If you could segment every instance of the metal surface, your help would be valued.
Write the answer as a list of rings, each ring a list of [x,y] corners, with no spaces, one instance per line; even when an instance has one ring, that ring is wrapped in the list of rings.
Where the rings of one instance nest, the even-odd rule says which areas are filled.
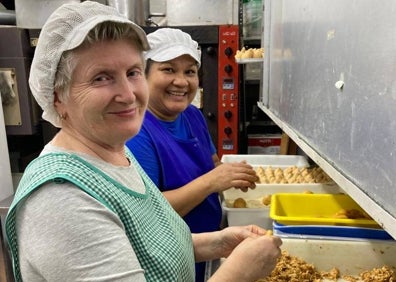
[[[166,7],[166,13],[167,23],[169,26],[186,25],[226,25],[224,24],[238,25],[239,1],[237,0],[220,0],[222,1],[214,0],[167,0]]]
[[[16,23],[19,28],[32,29],[40,29],[44,24],[53,11],[63,4],[67,3],[76,2],[80,2],[80,0],[15,0],[15,5]]]
[[[338,0],[334,1],[316,0],[303,0],[299,1],[285,0],[265,0],[264,42],[266,50],[263,79],[263,89],[260,105],[301,145],[336,178],[338,183],[396,238],[396,195],[394,191],[396,183],[396,121],[395,117],[396,105],[396,19],[394,15],[396,11],[396,2],[389,0],[379,3],[372,0]]]
[[[16,23],[16,18],[15,11],[7,10],[2,10],[0,6],[0,25],[15,25]]]
[[[117,9],[120,13],[137,24],[140,25],[145,26],[149,17],[150,9],[149,0],[107,0],[106,4]]]

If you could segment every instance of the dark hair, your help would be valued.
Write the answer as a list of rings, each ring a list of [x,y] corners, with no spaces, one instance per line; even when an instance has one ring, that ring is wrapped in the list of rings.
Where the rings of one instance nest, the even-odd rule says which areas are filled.
[[[147,78],[148,72],[149,74],[150,69],[154,62],[152,59],[147,59],[145,69],[145,74]]]

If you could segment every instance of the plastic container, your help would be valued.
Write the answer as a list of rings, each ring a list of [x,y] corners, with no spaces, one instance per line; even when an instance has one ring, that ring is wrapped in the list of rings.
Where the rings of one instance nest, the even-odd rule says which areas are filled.
[[[275,221],[273,223],[273,234],[283,238],[294,238],[311,239],[354,240],[376,239],[377,240],[394,240],[392,236],[382,229],[347,226],[316,225],[282,225]]]
[[[261,198],[264,196],[271,195],[282,192],[293,193],[304,193],[307,189],[314,193],[341,193],[341,189],[337,185],[315,184],[309,184],[305,185],[301,184],[296,185],[292,184],[277,184],[273,185],[269,184],[258,184],[255,189],[250,189],[246,192],[244,192],[239,189],[232,188],[222,192],[222,207],[227,219],[229,226],[233,226],[255,224],[267,229],[272,229],[272,223],[273,221],[270,217],[270,206],[261,205],[261,208],[233,208],[232,204],[236,198],[242,198],[249,203],[250,201],[254,202],[254,206],[258,206],[257,202],[261,202]]]
[[[332,184],[318,184],[314,183],[312,184],[306,183],[308,184],[257,184],[255,189],[249,189],[246,193],[239,189],[231,188],[222,192],[222,195],[225,200],[234,200],[238,198],[251,199],[256,199],[270,194],[272,195],[278,193],[307,193],[308,191],[315,194],[336,194],[343,193],[342,189],[338,185]]]
[[[272,229],[272,225],[273,221],[269,216],[269,207],[257,208],[230,208],[226,206],[226,202],[223,200],[222,205],[223,210],[225,213],[227,218],[228,226],[241,226],[245,225],[254,224],[266,229]]]
[[[343,209],[348,211],[352,210],[356,210],[365,215],[365,211],[350,197],[344,194],[304,194],[280,193],[272,195],[270,211],[270,217],[281,224],[290,225],[331,225],[354,226],[361,227],[380,228],[378,224],[372,219],[366,218],[358,218],[354,219],[348,218],[337,218],[334,216]]]
[[[254,167],[263,166],[270,166],[274,167],[285,168],[290,166],[305,167],[309,166],[308,162],[305,156],[297,155],[264,155],[256,154],[258,155],[252,154],[253,155],[247,154],[226,154],[222,156],[221,161],[225,163],[245,161]]]

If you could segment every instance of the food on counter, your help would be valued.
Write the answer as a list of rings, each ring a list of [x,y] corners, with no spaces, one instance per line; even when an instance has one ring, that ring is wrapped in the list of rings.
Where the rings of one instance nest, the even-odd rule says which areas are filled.
[[[255,282],[288,282],[311,281],[320,281],[322,275],[315,268],[313,264],[309,264],[300,258],[293,256],[289,255],[288,252],[283,250],[281,255],[275,268],[272,272],[270,276],[264,279],[261,279]]]
[[[305,281],[309,282],[330,281],[336,281],[341,278],[345,281],[355,282],[359,281],[366,282],[389,282],[396,281],[396,273],[388,266],[384,266],[380,268],[376,268],[369,270],[362,271],[358,276],[346,275],[342,275],[337,267],[327,271],[318,271],[313,264],[310,264],[298,257],[290,255],[287,251],[283,250],[276,266],[269,277],[257,280],[256,282],[296,282]]]
[[[246,201],[242,198],[237,198],[233,203],[233,207],[236,208],[246,208],[247,206],[247,205]]]
[[[269,206],[271,203],[271,196],[273,195],[268,194],[270,195],[266,195],[262,198],[262,202],[265,206]]]
[[[384,266],[380,268],[375,268],[370,271],[364,271],[358,276],[364,281],[376,281],[381,282],[392,281],[396,281],[396,275],[394,271],[388,266]]]
[[[265,196],[254,199],[251,199],[237,198],[234,200],[230,199],[225,201],[227,207],[234,208],[263,208],[269,206],[271,202],[271,195],[263,195]]]
[[[244,46],[241,50],[237,50],[236,54],[235,55],[235,59],[240,59],[263,58],[264,54],[264,48],[250,48],[246,49]]]
[[[278,168],[273,168],[272,166],[264,167],[261,166],[257,168],[256,172],[259,179],[260,183],[267,184],[281,184],[310,183],[327,183],[332,181],[330,177],[319,167],[309,168],[304,167],[300,168],[296,166],[291,166],[284,169]]]

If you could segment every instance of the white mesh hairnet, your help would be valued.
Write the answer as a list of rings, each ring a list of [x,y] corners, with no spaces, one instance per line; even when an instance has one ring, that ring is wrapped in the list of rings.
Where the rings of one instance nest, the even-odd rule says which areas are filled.
[[[43,110],[43,118],[57,127],[61,127],[61,121],[59,116],[54,107],[54,84],[55,76],[62,52],[78,47],[82,43],[89,31],[98,24],[106,21],[110,21],[130,24],[139,37],[145,50],[149,49],[145,32],[140,27],[123,16],[115,8],[90,1],[86,1],[81,3],[70,3],[62,5],[52,13],[42,28],[36,48],[31,67],[29,80],[29,84],[33,95]]]
[[[190,35],[186,33],[179,29],[169,28],[161,28],[149,34],[148,33],[147,38],[150,45],[150,49],[144,55],[146,60],[151,59],[157,62],[162,62],[171,60],[185,54],[189,55],[197,61],[199,67],[201,63],[201,50],[200,50],[197,42],[192,39]]]

